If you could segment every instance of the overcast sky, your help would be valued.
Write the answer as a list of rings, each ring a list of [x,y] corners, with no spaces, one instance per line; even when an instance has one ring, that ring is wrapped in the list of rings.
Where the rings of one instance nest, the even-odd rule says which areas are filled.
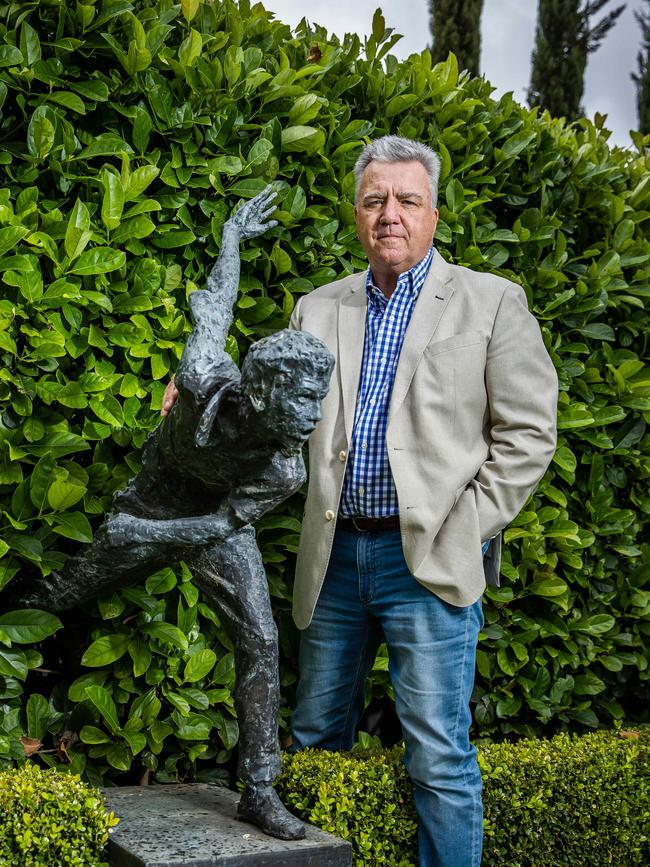
[[[608,115],[606,126],[613,131],[609,142],[625,146],[630,144],[629,130],[636,127],[635,89],[629,73],[636,70],[636,59],[640,44],[640,28],[634,16],[634,10],[643,7],[643,0],[628,0],[626,9],[597,52],[591,55],[587,69],[583,104],[587,116],[592,119],[596,111]],[[347,32],[356,32],[362,37],[370,32],[373,12],[380,5],[388,25],[404,37],[392,50],[400,59],[422,50],[430,41],[428,3],[424,0],[329,0],[320,3],[313,0],[263,0],[264,5],[286,24],[295,26],[304,15],[310,22],[320,24],[340,36]],[[530,57],[533,49],[537,0],[485,0],[482,21],[482,44],[481,67],[487,78],[497,88],[496,95],[512,90],[516,98],[524,103],[530,76]],[[613,0],[606,8],[615,8],[619,3]],[[601,20],[602,12],[593,21]]]

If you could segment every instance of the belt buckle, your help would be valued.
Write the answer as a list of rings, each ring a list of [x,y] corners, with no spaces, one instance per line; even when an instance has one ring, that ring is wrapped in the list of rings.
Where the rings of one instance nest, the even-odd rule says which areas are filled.
[[[356,532],[366,532],[365,530],[358,526],[357,521],[357,517],[353,516],[351,519],[353,527],[358,531]]]

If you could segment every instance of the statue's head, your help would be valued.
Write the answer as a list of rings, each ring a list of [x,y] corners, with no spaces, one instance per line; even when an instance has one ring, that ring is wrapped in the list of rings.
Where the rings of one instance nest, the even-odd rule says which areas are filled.
[[[269,438],[277,439],[284,447],[294,452],[301,447],[315,427],[320,418],[320,403],[327,393],[334,362],[333,357],[322,342],[306,332],[284,330],[251,345],[241,370],[241,389],[250,400],[261,427],[269,431]]]

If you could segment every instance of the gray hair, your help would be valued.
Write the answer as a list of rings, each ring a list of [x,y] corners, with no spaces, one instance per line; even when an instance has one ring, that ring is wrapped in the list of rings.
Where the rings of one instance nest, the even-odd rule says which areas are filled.
[[[424,143],[395,135],[386,135],[371,142],[364,148],[354,167],[355,179],[355,203],[356,203],[363,173],[369,164],[373,161],[388,163],[417,161],[421,163],[428,174],[433,208],[437,206],[438,184],[440,172],[440,159],[436,152]]]

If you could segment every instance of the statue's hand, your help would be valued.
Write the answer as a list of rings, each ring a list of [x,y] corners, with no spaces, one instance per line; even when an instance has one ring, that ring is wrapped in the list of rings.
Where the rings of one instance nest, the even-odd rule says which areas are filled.
[[[125,546],[138,541],[138,528],[139,520],[133,516],[125,513],[110,516],[105,527],[109,543],[116,546]]]
[[[241,239],[250,239],[261,235],[278,225],[278,221],[269,219],[275,208],[274,201],[277,195],[269,185],[259,194],[244,204],[231,218],[229,222],[238,229]]]

